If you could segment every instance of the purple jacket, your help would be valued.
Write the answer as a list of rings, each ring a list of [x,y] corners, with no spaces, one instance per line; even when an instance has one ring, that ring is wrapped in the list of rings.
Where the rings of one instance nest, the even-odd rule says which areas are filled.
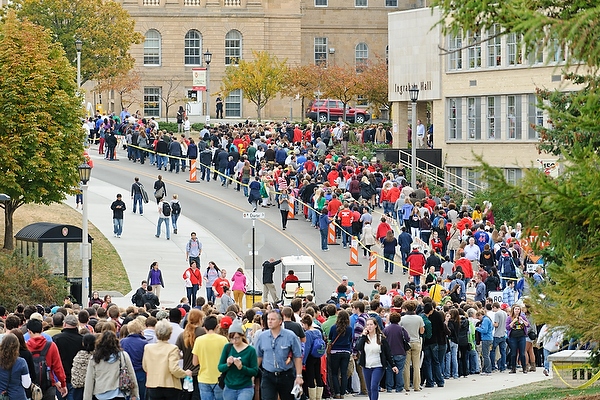
[[[160,284],[164,289],[164,283],[162,275],[162,273],[160,269],[156,270],[155,271],[153,267],[149,272],[147,282],[148,280],[148,285],[158,285]]]
[[[524,313],[521,313],[520,316],[525,322],[523,329],[524,331],[525,336],[527,336],[528,332],[528,328],[529,322],[527,318]],[[512,329],[510,325],[512,321],[512,320],[511,316],[508,316],[506,320],[506,325],[507,337],[510,337],[510,334]]]

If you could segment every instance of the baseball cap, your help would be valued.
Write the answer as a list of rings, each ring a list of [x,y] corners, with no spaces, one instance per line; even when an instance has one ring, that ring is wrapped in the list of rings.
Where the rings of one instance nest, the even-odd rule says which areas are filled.
[[[507,310],[505,309],[509,308],[509,305],[506,303],[502,303],[501,305],[501,309],[503,310]]]
[[[230,316],[225,316],[221,319],[220,323],[220,327],[224,329],[227,329],[231,326],[233,322]]]
[[[77,317],[74,315],[67,315],[64,320],[64,324],[67,325],[74,327],[77,327],[79,322]]]
[[[36,312],[34,313],[32,313],[30,317],[30,320],[34,320],[43,321],[43,317],[40,313]]]
[[[342,275],[342,280],[348,280],[348,277],[344,275],[343,277]]]

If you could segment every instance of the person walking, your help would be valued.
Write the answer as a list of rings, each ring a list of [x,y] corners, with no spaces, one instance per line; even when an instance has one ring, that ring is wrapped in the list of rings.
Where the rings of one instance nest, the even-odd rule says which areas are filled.
[[[189,267],[185,270],[183,274],[183,278],[185,282],[186,288],[186,294],[191,307],[196,307],[196,299],[198,290],[202,285],[202,275],[200,269],[198,268],[195,260],[192,260]]]
[[[150,266],[150,270],[147,279],[147,283],[152,289],[152,290],[159,299],[160,297],[161,288],[164,288],[164,282],[162,272],[159,268],[159,265],[157,261],[154,261]]]
[[[73,388],[71,380],[72,378],[71,372],[74,359],[79,350],[83,349],[82,335],[79,334],[79,321],[77,315],[68,315],[64,318],[62,331],[53,337],[53,341],[58,348],[60,357],[66,377],[67,388],[68,392],[72,392]],[[59,400],[66,400],[67,396],[58,396]],[[72,396],[68,397],[72,400]]]
[[[82,337],[82,349],[78,352],[73,360],[73,365],[71,371],[71,381],[73,388],[73,400],[82,400],[83,396],[86,376],[89,363],[94,351],[96,338],[94,334],[88,333]],[[139,400],[145,400],[142,396]]]
[[[206,298],[207,302],[211,302],[215,305],[215,298],[216,300],[215,291],[213,287],[215,281],[220,277],[220,270],[217,265],[213,261],[209,261],[208,266],[204,275],[205,284],[207,296]]]
[[[269,330],[262,333],[256,341],[256,351],[258,358],[258,365],[264,369],[260,387],[262,400],[273,400],[279,396],[280,400],[293,400],[295,396],[291,394],[294,385],[303,386],[302,363],[302,353],[300,340],[293,332],[282,328],[283,320],[280,312],[271,309],[267,316],[267,325]]]
[[[192,308],[186,316],[187,323],[182,334],[179,335],[176,341],[176,344],[182,354],[183,366],[184,369],[188,369],[192,371],[193,392],[185,391],[182,392],[181,400],[200,400],[200,397],[198,385],[198,375],[199,367],[193,365],[193,356],[192,351],[196,338],[205,334],[206,330],[202,326],[202,320],[204,317],[204,313],[198,309]]]
[[[288,217],[288,213],[290,209],[290,198],[289,194],[288,189],[282,189],[281,193],[278,200],[281,217],[282,225],[282,230],[286,230],[287,223]]]
[[[173,193],[172,198],[172,199],[170,203],[171,209],[171,222],[174,234],[178,234],[177,226],[177,222],[179,217],[181,213],[181,205],[178,199],[178,195]]]
[[[243,306],[243,298],[246,291],[247,280],[242,268],[239,267],[234,274],[231,279],[232,283],[232,289],[234,297],[234,300],[237,305],[241,307]]]
[[[123,349],[130,356],[138,386],[139,400],[146,400],[146,385],[147,377],[142,365],[144,350],[148,342],[143,335],[143,331],[145,327],[141,321],[137,319],[135,319],[126,324],[128,334],[125,338],[121,339],[120,344]]]
[[[13,333],[9,333],[4,336],[0,346],[0,392],[10,400],[26,400],[27,396],[25,391],[31,384],[31,379],[26,361],[19,356],[20,344],[18,338]]]
[[[122,200],[122,195],[117,193],[116,200],[111,204],[111,208],[113,212],[113,227],[114,237],[120,238],[122,233],[123,227],[123,214],[126,208],[125,204]]]
[[[402,316],[397,312],[392,312],[389,316],[389,323],[385,328],[383,332],[390,346],[391,355],[393,362],[393,364],[387,368],[386,375],[386,388],[388,393],[391,393],[393,389],[399,394],[404,388],[403,372],[405,367],[406,353],[404,343],[410,343],[410,337],[407,331],[399,325]],[[392,366],[396,366],[398,371],[395,375],[390,367]]]
[[[413,367],[412,382],[414,391],[417,392],[421,390],[420,386],[421,380],[420,368],[421,364],[421,352],[422,346],[420,337],[425,331],[424,319],[415,313],[417,306],[417,301],[411,300],[405,302],[402,306],[406,313],[401,319],[400,324],[409,334],[411,347],[406,353],[405,365],[403,370],[404,388],[406,392],[410,392],[411,362]]]
[[[166,239],[170,241],[170,224],[169,220],[171,215],[171,208],[169,202],[163,199],[161,199],[158,205],[158,210],[159,214],[158,218],[156,234],[155,237],[160,238],[161,232],[161,226],[164,222],[165,226]]]
[[[195,261],[197,266],[201,266],[200,258],[202,251],[202,243],[198,240],[196,232],[191,232],[190,239],[186,245],[186,261],[191,264],[192,261]]]
[[[154,195],[158,205],[162,200],[167,194],[166,186],[163,180],[161,175],[158,175],[156,180],[153,186],[154,190]]]
[[[218,366],[224,348],[228,342],[227,338],[215,332],[218,324],[216,316],[210,315],[204,320],[204,326],[206,333],[196,339],[192,351],[193,356],[192,363],[195,366],[199,365],[198,380],[200,395],[201,400],[221,400],[223,397],[223,391],[218,384],[218,379],[220,374]]]
[[[143,190],[145,193],[144,187],[139,181],[139,177],[135,177],[131,189],[131,198],[133,201],[133,213],[135,214],[137,209],[139,208],[139,212],[140,216],[143,215],[143,208],[144,198],[142,192]]]
[[[368,393],[369,400],[378,400],[379,396],[379,384],[388,365],[390,366],[393,373],[398,375],[399,369],[395,364],[391,356],[391,350],[388,342],[382,333],[378,324],[375,318],[368,318],[362,335],[357,339],[356,348],[360,354],[358,363],[362,366]]]
[[[273,299],[273,303],[278,303],[277,291],[275,287],[273,278],[276,266],[282,262],[282,259],[277,260],[271,258],[262,264],[263,270],[262,280],[263,286],[263,302],[268,302],[269,293]]]
[[[347,311],[341,309],[336,316],[335,323],[330,328],[328,336],[328,341],[331,345],[331,353],[327,356],[330,367],[332,387],[331,393],[338,399],[346,393],[348,381],[347,376],[347,372],[351,354],[352,353],[353,329],[350,324],[350,318]]]
[[[309,400],[319,400],[322,398],[323,390],[325,386],[321,372],[321,357],[316,357],[314,350],[318,343],[324,345],[323,332],[319,329],[315,328],[312,316],[305,314],[301,320],[302,326],[304,330],[306,340],[305,345],[305,350],[303,354],[304,380],[308,389],[308,396]]]

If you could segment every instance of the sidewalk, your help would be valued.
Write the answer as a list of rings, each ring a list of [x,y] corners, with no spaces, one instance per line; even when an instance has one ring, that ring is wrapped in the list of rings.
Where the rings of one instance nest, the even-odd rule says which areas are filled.
[[[121,188],[95,178],[90,182],[87,194],[88,217],[90,223],[94,224],[111,243],[121,258],[133,290],[122,295],[115,292],[100,292],[101,297],[105,294],[110,294],[114,303],[122,307],[131,306],[131,296],[140,286],[141,281],[146,279],[152,262],[157,261],[162,272],[165,285],[160,294],[161,307],[172,307],[177,305],[182,297],[187,296],[182,274],[188,266],[185,254],[185,248],[192,231],[196,232],[203,249],[200,268],[204,272],[210,259],[219,266],[226,268],[229,279],[237,268],[243,266],[243,262],[220,241],[207,230],[182,214],[178,220],[178,234],[173,234],[171,228],[171,239],[166,241],[164,225],[160,239],[155,237],[158,209],[155,200],[151,194],[149,203],[144,204],[144,215],[132,214],[132,202],[130,198],[130,188]],[[116,193],[121,193],[127,208],[124,214],[123,233],[121,238],[114,237],[113,230],[111,203],[116,199]],[[74,208],[75,202],[74,197],[66,198],[65,203]],[[204,285],[198,292],[198,296],[207,297]],[[257,281],[256,285],[259,290],[263,287]]]

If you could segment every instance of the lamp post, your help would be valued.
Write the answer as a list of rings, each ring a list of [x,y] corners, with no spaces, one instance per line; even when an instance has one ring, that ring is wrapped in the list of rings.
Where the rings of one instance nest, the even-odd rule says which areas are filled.
[[[81,300],[81,306],[85,307],[87,303],[86,302],[89,292],[88,283],[89,262],[90,254],[88,239],[88,216],[87,197],[88,181],[90,180],[91,172],[91,167],[85,162],[78,166],[78,169],[82,192],[82,214],[83,218],[82,225],[82,243],[81,247],[82,265],[82,277]]]
[[[207,66],[206,71],[206,107],[207,123],[210,117],[210,106],[209,87],[210,77],[209,73],[210,65],[212,58],[212,54],[207,48],[207,51],[203,54],[204,56],[204,60]]]
[[[417,106],[417,102],[419,91],[418,87],[415,83],[409,90],[410,99],[412,103],[411,120],[412,127],[411,142],[412,142],[411,149],[411,186],[413,190],[416,190],[416,182],[417,166],[416,155],[417,139],[416,128],[417,114],[416,110]]]
[[[77,54],[77,88],[79,89],[81,86],[81,60],[82,42],[79,38],[75,42]]]

